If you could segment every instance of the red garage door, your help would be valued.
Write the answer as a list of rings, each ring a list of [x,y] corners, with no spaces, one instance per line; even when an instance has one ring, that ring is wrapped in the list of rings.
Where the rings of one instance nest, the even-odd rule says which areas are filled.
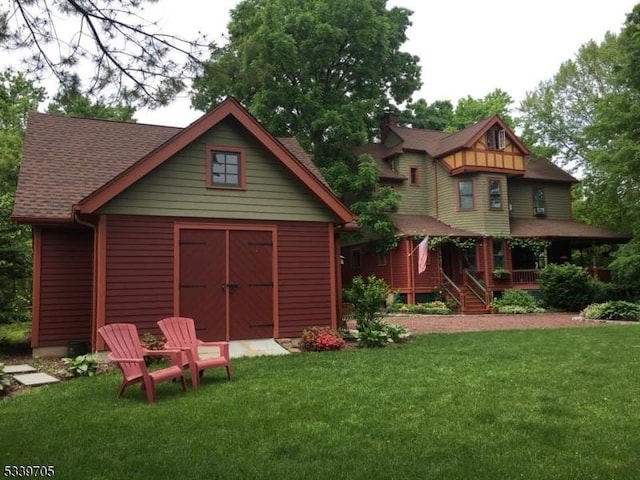
[[[184,229],[180,231],[180,248],[179,295],[180,315],[194,318],[199,337],[205,340],[231,340],[273,337],[273,250],[272,231]]]

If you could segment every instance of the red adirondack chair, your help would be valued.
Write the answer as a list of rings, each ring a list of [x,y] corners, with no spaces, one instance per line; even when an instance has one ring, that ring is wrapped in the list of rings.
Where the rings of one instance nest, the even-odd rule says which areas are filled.
[[[123,375],[123,379],[118,391],[118,396],[122,395],[126,387],[134,383],[141,382],[141,386],[146,392],[148,402],[153,403],[156,397],[155,392],[155,383],[180,378],[183,390],[187,389],[181,362],[181,353],[179,349],[151,350],[142,347],[136,326],[132,324],[122,323],[115,323],[100,327],[98,331],[111,351],[108,355],[108,359],[118,365]],[[144,359],[145,355],[171,356],[172,360],[172,366],[152,371],[148,370]]]
[[[166,339],[166,348],[180,348],[183,352],[182,361],[183,367],[189,367],[191,374],[192,384],[195,389],[200,385],[200,379],[206,369],[219,367],[223,367],[226,369],[228,380],[232,378],[228,342],[205,342],[197,338],[193,319],[184,317],[170,317],[158,321],[158,325]],[[211,358],[201,358],[198,351],[198,346],[214,347],[218,347],[219,351],[219,355]]]

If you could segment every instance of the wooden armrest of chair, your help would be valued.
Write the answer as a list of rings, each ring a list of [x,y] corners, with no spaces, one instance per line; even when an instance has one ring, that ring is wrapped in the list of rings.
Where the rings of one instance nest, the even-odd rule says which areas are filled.
[[[117,357],[112,353],[108,353],[108,360],[114,362],[123,362],[136,363],[140,363],[144,364],[144,360],[139,358],[135,358]]]

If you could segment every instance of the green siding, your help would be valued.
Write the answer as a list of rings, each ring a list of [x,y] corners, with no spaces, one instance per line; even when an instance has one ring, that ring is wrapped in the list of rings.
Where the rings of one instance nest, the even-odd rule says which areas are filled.
[[[427,164],[425,156],[418,154],[403,154],[395,162],[397,172],[403,175],[407,178],[402,184],[397,186],[396,189],[402,196],[398,211],[398,213],[405,214],[427,214],[428,210],[427,206],[428,200],[427,195],[428,189],[428,185],[426,181],[426,176],[430,173]],[[412,167],[418,167],[418,185],[410,185],[410,171]]]
[[[493,174],[489,175],[483,174],[461,175],[451,177],[443,168],[438,168],[438,195],[439,219],[444,222],[454,227],[486,235],[508,235],[510,231],[508,206],[509,202],[506,180],[504,176]],[[458,211],[458,180],[469,179],[473,180],[474,202],[474,210]],[[489,178],[501,179],[503,210],[489,210],[488,182]]]
[[[514,180],[509,182],[509,194],[512,206],[511,217],[528,218],[534,217],[533,212],[533,187],[543,187],[545,192],[546,214],[546,218],[552,219],[565,220],[571,219],[571,202],[570,185],[565,184],[523,181]]]
[[[181,216],[209,218],[310,221],[334,221],[334,215],[312,194],[273,156],[267,151],[235,120],[227,119],[214,127],[207,133],[124,191],[101,208],[99,213],[168,216]],[[213,144],[246,148],[246,190],[213,189],[205,187],[207,145]]]

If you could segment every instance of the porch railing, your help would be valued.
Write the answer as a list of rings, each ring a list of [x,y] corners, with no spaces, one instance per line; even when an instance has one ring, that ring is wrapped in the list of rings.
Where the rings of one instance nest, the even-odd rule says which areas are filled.
[[[466,285],[476,298],[482,302],[485,307],[488,306],[491,301],[491,296],[489,292],[479,281],[473,274],[469,269],[464,269],[464,281]]]
[[[538,283],[539,277],[539,270],[531,269],[523,269],[519,270],[512,270],[511,275],[511,280],[513,284],[533,284]]]
[[[449,295],[459,306],[462,310],[464,307],[464,297],[459,287],[447,276],[443,270],[441,270],[442,280],[443,278],[442,287]]]

